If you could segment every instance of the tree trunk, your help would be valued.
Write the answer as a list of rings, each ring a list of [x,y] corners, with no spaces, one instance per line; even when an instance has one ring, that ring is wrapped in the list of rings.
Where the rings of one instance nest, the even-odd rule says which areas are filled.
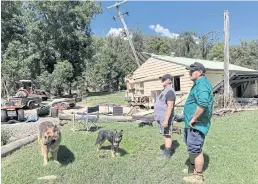
[[[69,86],[69,92],[68,92],[70,96],[72,94],[71,89],[72,91],[71,83],[70,81]]]

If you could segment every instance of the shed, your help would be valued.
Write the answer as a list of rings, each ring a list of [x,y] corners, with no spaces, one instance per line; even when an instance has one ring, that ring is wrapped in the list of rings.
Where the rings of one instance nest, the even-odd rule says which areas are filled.
[[[127,97],[136,103],[147,106],[152,107],[156,98],[160,93],[163,88],[159,79],[163,75],[167,73],[171,74],[174,78],[173,82],[172,84],[175,90],[177,95],[177,99],[176,104],[180,104],[183,105],[188,93],[192,87],[193,83],[190,79],[188,70],[186,70],[186,67],[195,62],[200,62],[205,66],[206,70],[206,76],[211,83],[214,89],[214,93],[222,89],[223,84],[224,72],[224,62],[188,58],[167,56],[163,55],[153,55],[144,63],[130,76],[126,80],[128,88],[127,93]],[[230,84],[233,89],[235,97],[244,98],[250,98],[255,97],[258,93],[258,71],[235,65],[229,63],[230,77]]]

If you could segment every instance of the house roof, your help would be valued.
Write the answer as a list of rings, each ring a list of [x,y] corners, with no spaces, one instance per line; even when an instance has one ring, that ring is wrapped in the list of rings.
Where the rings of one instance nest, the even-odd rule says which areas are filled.
[[[196,62],[202,63],[205,67],[206,69],[215,70],[224,70],[224,64],[223,62],[215,61],[206,60],[196,59],[180,57],[176,57],[161,55],[156,55],[152,54],[152,58],[169,62],[186,66],[188,66],[193,63]],[[254,71],[256,72],[258,70],[255,70],[239,66],[231,64],[229,64],[229,70],[232,71]]]

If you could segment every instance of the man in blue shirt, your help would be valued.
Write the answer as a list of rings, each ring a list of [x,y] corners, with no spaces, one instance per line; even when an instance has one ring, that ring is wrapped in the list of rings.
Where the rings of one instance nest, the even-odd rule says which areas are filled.
[[[184,139],[187,146],[187,150],[189,154],[190,165],[188,170],[191,175],[187,177],[183,177],[186,182],[197,183],[201,183],[203,180],[203,175],[202,175],[204,160],[202,149],[205,137],[207,134],[210,127],[210,121],[212,116],[213,100],[213,88],[208,80],[205,76],[205,71],[206,73],[205,67],[200,63],[196,62],[190,65],[191,66],[186,68],[189,70],[191,80],[194,81],[194,84],[185,103],[184,108],[184,112],[185,130]]]

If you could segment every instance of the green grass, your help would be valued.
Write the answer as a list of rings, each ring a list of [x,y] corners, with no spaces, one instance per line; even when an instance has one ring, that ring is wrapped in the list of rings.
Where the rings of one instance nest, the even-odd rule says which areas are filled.
[[[84,103],[88,105],[93,105],[100,104],[98,105],[105,104],[113,104],[126,105],[127,103],[128,102],[124,101],[125,91],[119,91],[121,92],[116,92],[112,93],[108,92],[99,92],[89,93],[87,98],[86,96],[86,99],[83,99],[83,103]]]
[[[41,156],[39,145],[35,142],[16,151],[12,154],[2,159],[2,181],[4,184],[33,183],[46,183],[77,184],[92,183],[96,184],[105,183],[137,183],[135,184],[150,183],[156,184],[163,183],[174,183],[179,184],[184,183],[182,179],[185,176],[182,171],[186,167],[185,163],[187,159],[186,147],[183,142],[182,135],[173,135],[173,137],[176,148],[171,160],[167,161],[157,161],[156,157],[163,140],[159,134],[156,125],[152,127],[137,128],[137,124],[131,123],[102,122],[102,129],[124,129],[124,136],[121,145],[121,155],[115,158],[111,158],[110,150],[102,149],[98,154],[94,144],[97,136],[97,132],[84,132],[82,131],[74,133],[70,131],[70,125],[66,125],[61,129],[62,133],[62,144],[59,154],[59,161],[64,165],[60,165],[50,162],[45,168],[42,164],[43,160]],[[258,183],[258,146],[257,141],[258,133],[258,113],[254,111],[233,114],[229,116],[213,118],[211,129],[205,141],[204,150],[206,157],[205,183],[212,184],[247,184]],[[40,181],[36,178],[47,175],[56,175],[58,179],[50,181]],[[103,146],[105,148],[109,145],[107,141]],[[98,156],[107,154],[105,158],[101,158]]]

